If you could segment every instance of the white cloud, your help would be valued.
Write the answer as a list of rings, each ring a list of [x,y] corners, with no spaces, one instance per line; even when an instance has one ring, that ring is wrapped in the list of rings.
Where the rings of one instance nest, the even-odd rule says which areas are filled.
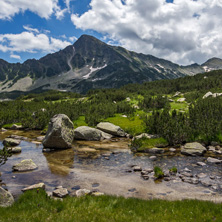
[[[10,58],[18,59],[16,60],[21,60],[21,57],[18,55],[12,54],[11,53]]]
[[[110,40],[117,41],[124,47],[139,52],[165,58],[181,64],[189,64],[195,62],[201,63],[212,57],[222,57],[222,19],[221,15],[222,7],[222,0],[203,0],[199,1],[189,0],[176,0],[172,3],[168,3],[164,0],[125,0],[124,3],[120,0],[91,0],[90,5],[90,9],[82,15],[72,14],[71,19],[75,26],[83,30],[94,30],[108,36]]]
[[[73,36],[72,36],[70,37],[69,38],[69,39],[72,43],[77,40],[77,37]]]
[[[25,52],[34,53],[39,52],[48,53],[57,51],[64,48],[72,43],[62,40],[47,36],[46,34],[30,32],[24,31],[24,32],[17,34],[1,34],[0,37],[0,50],[4,52]]]
[[[62,19],[64,15],[69,9],[69,1],[66,0],[66,8],[62,9],[60,8],[58,0],[7,0],[0,0],[0,19],[11,19],[14,15],[25,11],[28,10],[34,13],[35,13],[41,17],[47,19],[53,14],[55,14],[57,18],[58,19]]]
[[[39,30],[34,28],[32,28],[28,25],[25,26],[24,24],[23,28],[28,31],[31,32],[39,33]]]

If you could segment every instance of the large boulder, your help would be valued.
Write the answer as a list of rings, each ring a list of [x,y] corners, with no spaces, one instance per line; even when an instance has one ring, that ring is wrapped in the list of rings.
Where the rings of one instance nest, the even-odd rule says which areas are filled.
[[[192,142],[194,143],[186,143],[181,149],[181,153],[185,155],[198,156],[196,155],[200,156],[203,155],[204,151],[205,153],[207,149],[204,146],[197,142]]]
[[[17,171],[22,172],[34,170],[38,168],[36,164],[31,160],[33,159],[24,159],[26,160],[22,160],[20,163],[16,164],[12,167],[13,171]]]
[[[77,128],[74,131],[74,139],[80,140],[95,141],[100,141],[102,138],[102,134],[100,130],[86,126],[81,126]]]
[[[11,193],[7,191],[0,186],[0,207],[6,207],[10,206],[14,203],[14,199]]]
[[[126,134],[123,129],[120,128],[120,127],[108,122],[99,122],[101,123],[97,124],[97,129],[102,130],[102,131],[110,134],[116,136],[124,137]]]
[[[47,148],[58,149],[66,149],[71,147],[72,142],[74,138],[74,129],[73,124],[69,118],[64,114],[57,114],[51,119],[49,123],[48,130],[45,137],[43,141],[43,146]]]

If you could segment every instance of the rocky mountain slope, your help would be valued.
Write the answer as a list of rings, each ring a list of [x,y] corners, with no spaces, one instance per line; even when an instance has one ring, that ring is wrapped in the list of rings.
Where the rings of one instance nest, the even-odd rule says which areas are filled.
[[[181,66],[166,60],[157,58],[151,55],[146,55],[129,51],[121,47],[111,46],[91,36],[86,35],[82,35],[75,43],[58,52],[47,55],[39,60],[31,59],[26,61],[22,64],[12,64],[0,59],[0,92],[25,91],[51,89],[70,91],[74,91],[84,93],[93,88],[109,88],[118,87],[130,83],[139,83],[161,79],[171,79],[218,69],[222,69],[222,60],[217,58],[213,58],[201,65],[195,64],[187,66]]]

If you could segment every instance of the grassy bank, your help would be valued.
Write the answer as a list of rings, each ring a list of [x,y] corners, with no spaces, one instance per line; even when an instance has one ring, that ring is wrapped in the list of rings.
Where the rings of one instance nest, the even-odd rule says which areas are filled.
[[[14,205],[8,208],[0,208],[0,221],[11,221],[15,222],[20,221],[24,222],[45,221],[54,221],[65,222],[82,221],[87,222],[98,221],[137,221],[135,222],[144,221],[181,221],[179,222],[188,221],[202,222],[205,221],[222,221],[222,214],[221,216],[222,205],[209,202],[198,201],[194,200],[176,201],[171,202],[162,200],[150,200],[148,201],[130,198],[129,200],[121,197],[116,197],[106,196],[96,197],[88,196],[80,198],[73,198],[69,197],[61,201],[56,201],[48,198],[44,191],[31,191],[33,192],[28,192],[22,195]]]

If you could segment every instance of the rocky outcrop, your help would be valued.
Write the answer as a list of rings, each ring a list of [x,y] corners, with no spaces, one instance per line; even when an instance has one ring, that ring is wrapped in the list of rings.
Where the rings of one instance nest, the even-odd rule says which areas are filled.
[[[69,118],[64,114],[57,114],[50,120],[47,133],[43,141],[43,145],[45,148],[60,149],[66,149],[71,147],[72,142],[74,138],[74,129],[73,124]]]
[[[9,138],[5,138],[3,142],[3,145],[6,146],[15,146],[19,145],[21,141],[17,139]]]
[[[181,154],[194,156],[198,155],[199,156],[203,155],[204,151],[205,153],[207,149],[199,143],[198,142],[194,142],[192,143],[186,143],[181,149]]]
[[[74,131],[74,139],[76,139],[91,141],[99,141],[103,139],[102,134],[100,130],[86,126],[81,126],[77,128]]]
[[[38,183],[40,184],[35,184],[30,186],[23,189],[21,190],[24,192],[31,190],[37,189],[41,189],[45,190],[45,184],[43,183]]]
[[[13,171],[17,171],[21,172],[34,170],[37,169],[37,165],[30,159],[24,159],[26,160],[22,160],[20,163],[16,164],[12,167]]]
[[[126,134],[123,129],[120,128],[120,127],[108,122],[101,122],[97,125],[97,129],[101,130],[102,131],[110,134],[116,136],[124,137]]]
[[[10,206],[14,203],[14,199],[11,193],[7,191],[0,186],[0,207],[6,207]]]

